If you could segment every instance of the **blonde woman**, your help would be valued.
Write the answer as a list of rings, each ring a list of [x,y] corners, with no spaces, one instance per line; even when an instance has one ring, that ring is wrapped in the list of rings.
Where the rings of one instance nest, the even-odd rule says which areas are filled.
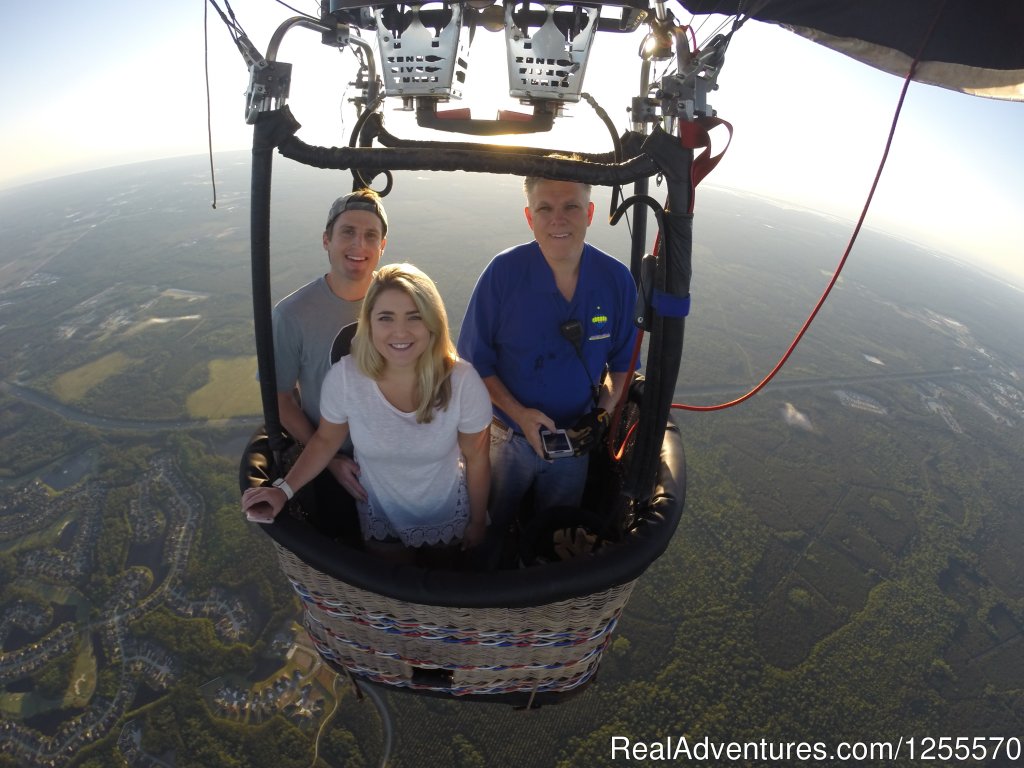
[[[449,335],[447,315],[434,282],[411,264],[391,264],[378,270],[365,295],[351,352],[329,370],[322,387],[320,425],[289,473],[273,485],[247,490],[243,496],[243,510],[251,520],[270,523],[293,493],[319,474],[351,433],[362,492],[357,499],[361,529],[369,550],[385,552],[394,551],[398,542],[406,547],[448,545],[460,540],[465,547],[480,544],[485,534],[490,477],[489,430],[492,414],[489,395],[473,366],[458,357]]]

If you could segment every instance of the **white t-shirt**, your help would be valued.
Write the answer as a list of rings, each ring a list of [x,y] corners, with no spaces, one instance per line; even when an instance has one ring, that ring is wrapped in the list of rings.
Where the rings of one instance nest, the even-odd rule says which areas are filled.
[[[368,493],[370,507],[387,518],[395,532],[409,545],[451,540],[450,524],[456,513],[460,489],[465,484],[457,433],[478,433],[490,424],[492,413],[490,397],[480,377],[468,362],[459,359],[451,373],[452,395],[446,410],[436,410],[430,423],[417,423],[415,414],[401,411],[388,402],[375,381],[362,373],[351,356],[347,356],[331,367],[323,383],[320,408],[322,418],[337,424],[348,423],[356,461],[361,469],[360,481]],[[403,535],[405,531],[417,531],[410,541]],[[448,534],[437,533],[447,525]]]

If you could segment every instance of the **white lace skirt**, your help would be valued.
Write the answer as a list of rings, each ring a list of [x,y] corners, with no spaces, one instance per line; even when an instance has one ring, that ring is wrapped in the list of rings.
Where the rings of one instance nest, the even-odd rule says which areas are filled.
[[[378,509],[369,502],[357,501],[356,505],[363,538],[367,540],[397,540],[409,547],[418,547],[426,545],[450,544],[454,541],[462,538],[470,517],[470,508],[466,483],[464,476],[458,487],[456,503],[451,516],[441,521],[399,528],[388,518],[385,510]]]

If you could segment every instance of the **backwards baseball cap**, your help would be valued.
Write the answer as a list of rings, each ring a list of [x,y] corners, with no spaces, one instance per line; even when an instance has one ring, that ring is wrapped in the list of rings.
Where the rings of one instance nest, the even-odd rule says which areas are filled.
[[[361,210],[373,213],[382,221],[382,236],[387,236],[388,224],[387,215],[376,194],[368,191],[356,191],[337,198],[330,208],[325,230],[329,230],[337,217],[343,212],[353,210]]]

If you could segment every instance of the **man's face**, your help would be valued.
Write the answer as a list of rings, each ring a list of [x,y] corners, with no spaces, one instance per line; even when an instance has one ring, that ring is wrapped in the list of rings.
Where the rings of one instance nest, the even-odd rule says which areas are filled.
[[[582,252],[587,229],[593,219],[594,205],[589,198],[589,192],[585,186],[574,182],[543,180],[535,185],[528,195],[528,205],[524,211],[529,225],[546,258],[551,261],[578,260]]]
[[[368,284],[380,261],[386,242],[381,221],[373,212],[361,210],[343,211],[334,221],[330,230],[323,233],[323,245],[328,254],[332,273],[337,278],[348,283],[363,283]]]

